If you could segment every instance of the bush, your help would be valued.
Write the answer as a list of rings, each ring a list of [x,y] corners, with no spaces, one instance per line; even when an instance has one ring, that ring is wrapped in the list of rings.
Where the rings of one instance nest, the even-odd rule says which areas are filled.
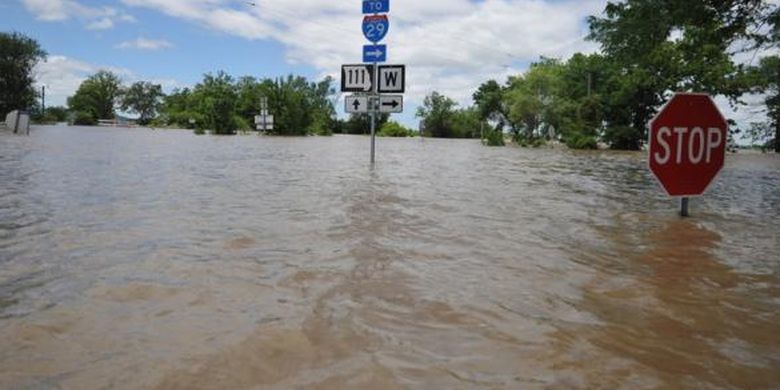
[[[521,147],[528,148],[526,147],[535,148],[539,148],[546,145],[546,141],[541,138],[529,138],[521,134],[521,135],[513,137],[514,142]]]
[[[498,147],[505,146],[505,140],[503,132],[498,130],[489,130],[484,133],[482,141],[483,145],[494,147]]]
[[[595,137],[586,135],[579,134],[575,134],[570,136],[565,139],[565,143],[568,147],[572,149],[585,150],[594,150],[598,148],[597,141]]]
[[[237,127],[237,130],[242,131],[251,131],[252,127],[248,121],[244,118],[238,115],[234,115],[234,119],[233,119]]]
[[[641,146],[641,132],[638,130],[628,126],[614,126],[606,129],[604,136],[604,141],[608,143],[611,149],[618,150],[640,150]]]
[[[411,136],[411,131],[402,125],[393,121],[391,121],[384,124],[379,131],[377,135],[380,137],[407,137]]]
[[[312,123],[309,127],[307,133],[318,136],[332,136],[334,132],[333,133],[332,127],[337,127],[332,125],[332,121],[327,117],[316,117]]]
[[[97,125],[97,120],[92,113],[85,112],[81,111],[75,113],[73,121],[73,125],[84,126],[93,126]]]

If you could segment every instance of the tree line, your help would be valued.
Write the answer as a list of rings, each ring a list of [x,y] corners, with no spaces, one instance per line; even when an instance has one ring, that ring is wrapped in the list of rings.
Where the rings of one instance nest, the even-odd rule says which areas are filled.
[[[780,48],[780,12],[777,6],[762,0],[629,0],[608,3],[602,15],[589,17],[589,39],[601,45],[600,54],[576,54],[566,60],[542,58],[521,75],[512,76],[503,82],[488,79],[473,94],[474,107],[454,110],[454,101],[435,92],[427,97],[418,114],[427,132],[434,134],[453,134],[467,112],[474,111],[477,117],[471,126],[486,121],[491,124],[490,131],[482,133],[486,142],[503,145],[503,132],[509,133],[514,141],[522,145],[538,145],[550,140],[559,140],[574,148],[596,148],[600,141],[615,149],[639,150],[647,138],[647,124],[675,91],[703,92],[726,97],[736,109],[744,108],[741,99],[748,93],[764,94],[768,122],[753,123],[749,129],[732,128],[733,135],[745,131],[753,141],[780,150],[780,58],[776,55],[763,58],[755,64],[736,62],[736,56],[751,58],[761,51]]]
[[[75,124],[86,125],[94,124],[100,119],[111,119],[116,116],[117,110],[138,116],[138,124],[156,127],[172,127],[195,130],[200,133],[208,130],[216,134],[234,134],[239,130],[251,130],[254,126],[254,117],[260,113],[260,98],[268,98],[269,110],[275,117],[275,126],[271,133],[278,135],[327,135],[333,132],[335,112],[332,102],[335,91],[332,87],[333,80],[329,77],[319,82],[310,82],[302,77],[291,76],[274,79],[257,79],[249,76],[236,79],[223,71],[204,75],[202,81],[191,88],[175,89],[169,94],[164,94],[160,85],[141,80],[123,88],[120,77],[108,71],[99,71],[84,81],[74,95],[68,99],[69,109],[75,113]]]

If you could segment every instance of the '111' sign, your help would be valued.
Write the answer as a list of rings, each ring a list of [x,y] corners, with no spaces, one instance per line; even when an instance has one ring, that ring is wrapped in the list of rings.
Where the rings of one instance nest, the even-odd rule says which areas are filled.
[[[372,65],[358,64],[360,65],[346,65],[342,66],[342,76],[341,74],[342,88],[342,92],[369,92],[373,90],[374,68]]]

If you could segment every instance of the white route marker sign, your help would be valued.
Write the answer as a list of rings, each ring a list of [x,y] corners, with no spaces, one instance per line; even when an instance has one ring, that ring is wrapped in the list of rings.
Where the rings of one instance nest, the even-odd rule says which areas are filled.
[[[379,73],[378,88],[379,93],[405,93],[405,65],[387,65],[385,66],[379,66],[378,69]]]
[[[342,65],[341,86],[341,92],[371,92],[373,88],[374,69],[373,65],[363,64],[357,65]]]

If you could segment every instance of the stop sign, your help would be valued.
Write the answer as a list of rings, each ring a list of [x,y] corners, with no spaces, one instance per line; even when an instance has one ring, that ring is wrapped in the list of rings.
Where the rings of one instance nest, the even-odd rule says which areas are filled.
[[[703,194],[724,165],[728,132],[728,123],[708,94],[677,93],[656,116],[650,123],[649,146],[649,163],[650,169],[670,196],[694,196]]]

